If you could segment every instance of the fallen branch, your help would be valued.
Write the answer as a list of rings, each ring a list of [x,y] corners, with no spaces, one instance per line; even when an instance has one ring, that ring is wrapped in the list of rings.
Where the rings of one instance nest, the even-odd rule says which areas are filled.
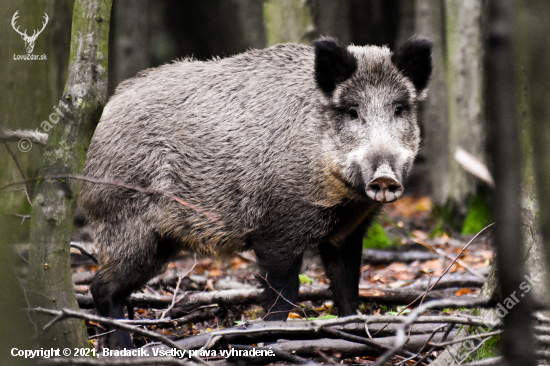
[[[491,358],[472,362],[464,364],[462,365],[465,366],[499,366],[503,364],[504,359],[501,357],[493,357],[495,358]]]
[[[186,312],[191,309],[206,305],[216,304],[220,306],[247,305],[254,303],[260,303],[262,300],[261,289],[254,288],[252,289],[243,289],[189,293],[177,302],[171,312],[167,315],[173,317]],[[372,301],[378,304],[391,305],[400,305],[409,303],[426,292],[425,291],[402,289],[360,288],[359,293],[360,299],[364,301]],[[159,309],[163,309],[169,306],[172,302],[172,296],[168,296],[144,294],[132,294],[130,300],[134,307],[149,307]],[[328,286],[301,286],[297,301],[304,301],[325,300],[334,298]],[[81,308],[94,308],[93,298],[89,295],[77,295],[77,299]],[[426,300],[434,300],[444,298],[443,294],[436,292],[431,292],[426,296]],[[463,299],[456,296],[457,300]]]
[[[490,305],[490,301],[483,299],[479,299],[461,300],[451,300],[447,299],[428,302],[418,307],[409,314],[408,316],[404,317],[406,320],[398,330],[394,347],[390,350],[386,352],[376,361],[375,366],[381,366],[403,348],[407,342],[406,331],[410,325],[411,325],[416,321],[418,317],[426,311],[431,309],[445,307],[486,307]]]
[[[28,140],[35,144],[45,146],[48,139],[48,134],[33,130],[5,130],[0,132],[0,143],[11,142],[23,140]]]
[[[279,339],[310,339],[327,338],[326,329],[332,329],[360,335],[366,335],[365,324],[371,332],[378,329],[386,323],[401,323],[406,321],[408,317],[398,316],[377,316],[358,315],[334,319],[327,319],[284,321],[270,321],[253,322],[245,326],[240,326],[199,335],[176,341],[180,346],[186,349],[198,349],[205,346],[211,337],[222,336],[230,343],[249,344],[261,342],[273,342]],[[482,318],[447,316],[421,316],[414,320],[415,323],[433,324],[452,323],[476,326],[485,326],[487,320]],[[421,327],[413,330],[419,333],[431,332],[435,327]],[[392,331],[386,330],[387,334],[396,334],[401,327],[397,326]],[[373,350],[378,346],[372,346]],[[376,349],[385,348],[381,346]],[[496,328],[500,327],[499,323]]]
[[[340,339],[318,339],[316,340],[301,340],[280,342],[276,344],[271,345],[272,349],[277,349],[295,353],[303,357],[312,356],[317,356],[317,350],[329,350],[337,353],[341,353],[343,357],[364,356],[379,356],[380,350],[369,345],[352,342]],[[409,339],[405,349],[410,352],[418,352],[426,343],[430,336],[428,333],[421,335],[412,335]],[[391,346],[395,341],[395,337],[384,337],[377,340],[380,343],[387,346]],[[433,338],[437,340],[441,340],[443,334],[441,333]]]
[[[58,322],[64,319],[73,318],[82,319],[99,323],[111,326],[115,328],[133,332],[147,337],[162,343],[163,344],[181,351],[186,351],[186,350],[173,341],[155,332],[140,328],[136,326],[130,325],[118,320],[89,314],[65,308],[61,310],[57,310],[41,308],[34,308],[28,310],[55,316],[53,320],[44,326],[42,330],[45,332],[56,322]],[[209,365],[201,359],[197,357],[192,356],[192,359],[200,364]]]
[[[411,263],[415,261],[427,261],[441,258],[439,254],[428,252],[417,252],[419,251],[403,252],[385,251],[379,250],[367,249],[363,251],[362,259],[363,263],[374,264],[390,264],[396,262],[407,263]]]
[[[467,276],[458,274],[456,275],[451,275],[444,278],[437,282],[433,288],[433,289],[438,290],[450,288],[481,288],[485,284],[486,280],[477,276]],[[403,289],[410,289],[424,291],[429,287],[428,281],[424,281],[419,284],[403,287]],[[439,279],[439,277],[435,280]]]

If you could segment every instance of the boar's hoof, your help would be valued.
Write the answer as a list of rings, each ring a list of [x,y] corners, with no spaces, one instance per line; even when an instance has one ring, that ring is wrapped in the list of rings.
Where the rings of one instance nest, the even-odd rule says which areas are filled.
[[[372,199],[384,203],[392,202],[398,199],[402,195],[404,190],[402,185],[397,181],[390,177],[383,177],[378,177],[369,182],[366,189],[366,194]]]

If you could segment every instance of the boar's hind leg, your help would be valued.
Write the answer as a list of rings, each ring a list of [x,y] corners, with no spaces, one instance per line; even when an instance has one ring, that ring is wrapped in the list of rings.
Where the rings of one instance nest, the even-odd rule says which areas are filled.
[[[334,298],[334,303],[338,310],[339,316],[344,316],[355,315],[358,308],[358,294],[362,248],[362,242],[363,232],[361,230],[349,236],[343,244],[339,247],[329,243],[324,243],[319,246],[321,257],[323,261],[326,272],[331,281],[331,286]]]
[[[260,269],[260,281],[264,290],[263,294],[264,298],[264,307],[267,313],[265,320],[286,320],[290,311],[295,307],[291,304],[295,302],[299,289],[299,272],[301,268],[302,258],[301,254],[288,253],[281,248],[281,245],[267,245],[263,242],[263,246],[254,248],[257,257]]]
[[[126,225],[122,224],[109,227],[96,233],[98,240],[110,240],[109,244],[103,243],[102,254],[103,263],[92,281],[91,290],[98,311],[101,315],[117,319],[125,319],[124,308],[129,306],[128,297],[136,290],[143,286],[149,280],[163,270],[171,257],[173,252],[171,243],[162,240],[144,224],[136,225]],[[104,341],[104,346],[112,349],[135,348],[127,331],[116,331],[107,335]],[[133,311],[129,311],[129,316],[133,315]]]

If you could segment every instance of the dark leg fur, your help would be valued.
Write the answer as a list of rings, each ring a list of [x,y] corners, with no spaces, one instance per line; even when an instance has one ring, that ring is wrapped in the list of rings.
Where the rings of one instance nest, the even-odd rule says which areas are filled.
[[[117,293],[111,293],[112,284],[105,283],[102,279],[102,274],[101,270],[95,276],[91,286],[91,291],[97,308],[100,315],[116,319],[125,319],[124,309],[127,305],[127,297],[132,293],[134,289],[128,288]],[[107,334],[103,344],[104,347],[111,349],[136,348],[133,344],[129,332],[118,330],[114,332]],[[113,330],[115,328],[107,327],[108,331]]]
[[[319,246],[321,257],[323,261],[326,272],[331,281],[331,286],[333,293],[335,306],[337,307],[340,316],[344,316],[355,315],[359,304],[358,287],[359,287],[363,232],[360,230],[351,235],[341,247],[337,247],[329,243],[324,243]]]
[[[302,254],[296,255],[282,251],[280,245],[273,250],[274,246],[264,245],[254,249],[258,259],[260,270],[260,282],[264,290],[263,294],[265,303],[264,306],[267,313],[265,320],[286,320],[289,313],[294,307],[291,303],[295,303],[299,289],[299,272],[301,268],[302,260]]]
[[[133,318],[133,309],[128,298],[133,292],[141,287],[151,278],[163,270],[171,257],[172,252],[170,243],[154,238],[148,245],[136,246],[134,251],[127,257],[110,258],[109,262],[100,268],[92,281],[91,290],[96,306],[100,315],[118,319],[125,319],[124,308],[128,308],[128,317]],[[127,331],[116,331],[107,335],[103,346],[112,349],[135,348]],[[137,251],[138,247],[150,249],[142,252]]]

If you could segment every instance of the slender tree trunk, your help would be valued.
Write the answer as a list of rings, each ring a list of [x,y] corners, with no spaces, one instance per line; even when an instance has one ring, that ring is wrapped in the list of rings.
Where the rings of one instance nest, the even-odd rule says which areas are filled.
[[[491,145],[495,185],[494,198],[495,206],[493,212],[497,225],[495,229],[496,265],[498,270],[501,294],[498,300],[503,301],[517,293],[522,297],[510,308],[506,305],[510,312],[504,317],[504,332],[502,344],[503,357],[508,365],[526,366],[535,365],[534,352],[534,339],[532,334],[531,321],[532,312],[530,294],[522,291],[521,285],[525,280],[525,270],[524,259],[516,254],[524,252],[521,234],[521,153],[517,118],[516,97],[517,87],[515,81],[513,38],[514,21],[513,12],[513,0],[491,0],[489,8],[490,24],[487,55],[487,109],[490,125]]]
[[[329,0],[311,0],[313,11],[313,19],[316,26],[318,35],[334,37],[339,40],[342,44],[346,45],[351,42],[351,24],[350,20],[351,12],[351,7],[350,0],[341,0],[337,1]]]
[[[123,81],[134,76],[140,71],[150,67],[149,13],[149,0],[116,0],[113,5],[113,16],[111,30],[111,37],[112,41],[109,50],[109,94],[113,93],[115,88]]]
[[[527,90],[529,94],[531,115],[531,133],[535,171],[536,185],[540,201],[540,225],[546,260],[546,270],[550,269],[550,142],[550,37],[550,25],[547,18],[550,13],[550,2],[538,0],[525,0],[524,3],[529,12],[527,21],[522,22],[525,43],[528,47],[527,74]],[[550,280],[547,285],[550,294]]]
[[[483,82],[483,71],[482,67],[483,59],[483,17],[486,0],[445,0],[446,45],[448,100],[448,146],[444,153],[450,163],[450,167],[447,185],[442,188],[446,200],[457,206],[460,213],[465,215],[466,211],[465,201],[468,197],[476,192],[476,180],[455,162],[453,157],[458,145],[482,161],[487,162],[485,147],[486,134],[482,100]]]
[[[40,174],[45,175],[82,172],[87,148],[107,97],[107,59],[109,26],[112,0],[77,0],[74,5],[68,80],[61,101],[57,107],[60,111],[53,119],[60,118],[51,127]],[[57,309],[78,307],[74,294],[70,268],[69,243],[72,230],[72,220],[80,187],[79,181],[45,180],[38,184],[32,215],[31,242],[29,265],[29,298],[31,305]],[[84,347],[89,345],[83,321],[71,320],[58,323],[45,334],[41,340],[44,347]],[[35,323],[40,327],[52,319],[42,316],[35,316]]]
[[[446,203],[448,195],[449,168],[452,158],[449,148],[449,128],[447,102],[446,67],[446,51],[444,27],[444,5],[443,0],[416,0],[415,13],[416,22],[415,27],[417,34],[428,36],[433,42],[432,58],[433,68],[427,99],[421,105],[419,122],[423,132],[424,142],[422,148],[426,158],[429,176],[427,180],[432,196],[432,201],[440,207]]]
[[[263,21],[262,6],[261,2],[254,0],[233,0],[236,8],[237,17],[241,32],[242,42],[247,48],[263,48],[267,45],[266,37],[266,33]]]
[[[399,16],[398,22],[397,33],[395,42],[395,46],[398,47],[403,44],[411,37],[415,34],[416,19],[416,14],[415,10],[416,6],[416,0],[399,0],[395,2],[399,12],[398,16]]]
[[[266,30],[268,45],[288,42],[309,43],[316,37],[317,33],[314,22],[312,8],[310,1],[306,0],[266,0],[264,3],[264,22]]]

